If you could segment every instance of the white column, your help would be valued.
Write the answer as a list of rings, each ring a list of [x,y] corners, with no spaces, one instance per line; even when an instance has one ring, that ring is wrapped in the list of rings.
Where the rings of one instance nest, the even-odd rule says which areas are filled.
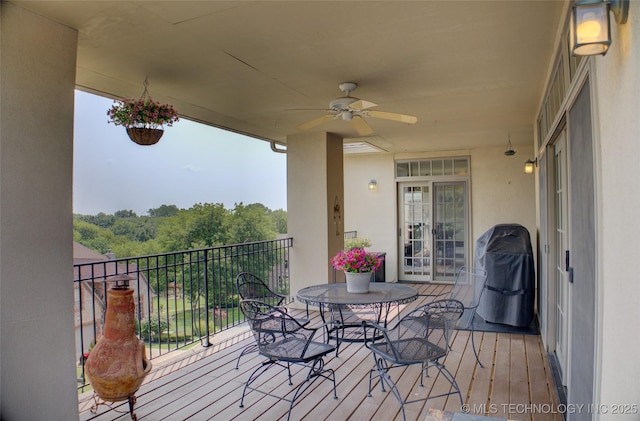
[[[288,232],[293,238],[293,248],[291,252],[290,272],[291,278],[291,293],[294,297],[298,290],[309,285],[327,283],[332,279],[332,272],[329,260],[343,247],[344,238],[343,142],[341,137],[328,133],[310,133],[310,134],[290,136],[287,141],[287,152]]]
[[[0,409],[2,418],[9,420],[78,420],[77,388],[74,343],[74,313],[72,257],[72,190],[74,94],[77,33],[69,28],[45,19],[3,1],[0,5],[0,335]]]

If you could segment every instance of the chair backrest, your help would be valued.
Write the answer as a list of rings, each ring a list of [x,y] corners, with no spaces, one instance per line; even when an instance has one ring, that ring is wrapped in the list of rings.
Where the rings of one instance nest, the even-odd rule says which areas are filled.
[[[462,302],[465,308],[476,308],[479,304],[480,299],[485,286],[487,275],[486,271],[482,270],[470,270],[466,268],[461,268],[457,275],[455,283],[450,294],[450,298]]]
[[[273,360],[282,360],[294,362],[299,361],[304,361],[315,358],[320,354],[324,355],[334,350],[336,346],[331,346],[325,343],[312,342],[318,328],[306,328],[302,323],[279,308],[257,300],[240,300],[240,308],[256,338],[259,352],[263,355]]]
[[[462,302],[465,308],[465,312],[458,323],[458,327],[466,328],[472,323],[475,312],[478,306],[486,284],[487,274],[486,270],[472,269],[462,268],[458,273],[456,280],[449,298]]]
[[[445,299],[432,302],[419,307],[402,317],[394,327],[386,329],[370,322],[365,324],[366,346],[385,358],[397,363],[405,363],[409,361],[424,361],[443,357],[448,352],[449,346],[450,331],[463,313],[464,307],[462,303],[455,300]],[[366,333],[372,326],[379,326],[373,331]],[[382,337],[382,342],[375,339]]]
[[[275,307],[280,306],[284,303],[286,297],[271,290],[265,282],[255,275],[249,272],[240,272],[236,278],[236,285],[237,291],[242,300],[257,300]]]

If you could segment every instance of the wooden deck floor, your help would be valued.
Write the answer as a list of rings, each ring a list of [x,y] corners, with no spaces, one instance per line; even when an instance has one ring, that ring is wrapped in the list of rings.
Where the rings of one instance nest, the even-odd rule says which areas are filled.
[[[235,361],[241,349],[254,340],[247,327],[241,326],[211,337],[213,345],[207,348],[198,346],[187,351],[180,351],[152,361],[153,369],[138,392],[135,410],[138,420],[286,420],[289,403],[255,392],[250,393],[245,397],[244,408],[238,408],[245,379],[262,359],[255,353],[243,357],[239,370],[235,370]],[[517,420],[541,421],[545,420],[562,421],[562,415],[557,413],[558,401],[548,360],[539,337],[532,335],[476,332],[475,337],[484,369],[475,362],[469,331],[455,331],[451,350],[444,364],[456,377],[466,405],[474,413]],[[326,360],[326,367],[334,369],[336,374],[338,400],[333,399],[329,381],[317,382],[293,408],[290,420],[403,420],[399,404],[389,392],[382,393],[379,386],[374,388],[372,397],[367,397],[369,371],[374,363],[369,351],[360,343],[341,344],[339,357],[332,353]],[[393,374],[402,392],[415,398],[422,396],[433,388],[434,394],[449,384],[433,375],[426,379],[425,387],[419,387],[419,369],[411,367]],[[89,411],[93,401],[91,392],[79,397],[80,420],[130,420],[126,402],[116,403],[114,410],[102,404],[95,415]],[[424,420],[429,408],[456,412],[461,410],[457,395],[406,405],[407,420]],[[284,373],[273,370],[275,375],[266,384],[276,394],[288,394],[307,372],[295,371],[294,386],[289,386]],[[418,285],[419,293],[426,294],[442,291],[443,286]],[[429,300],[423,296],[399,311],[404,312]],[[311,312],[312,323],[320,323],[319,312]],[[302,310],[293,310],[292,314],[304,315]]]

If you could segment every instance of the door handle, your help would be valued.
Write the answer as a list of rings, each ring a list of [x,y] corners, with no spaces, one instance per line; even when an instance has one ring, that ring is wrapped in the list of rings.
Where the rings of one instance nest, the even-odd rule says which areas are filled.
[[[574,270],[570,265],[570,251],[566,249],[565,254],[565,271],[568,272],[568,282],[573,284],[574,280]]]

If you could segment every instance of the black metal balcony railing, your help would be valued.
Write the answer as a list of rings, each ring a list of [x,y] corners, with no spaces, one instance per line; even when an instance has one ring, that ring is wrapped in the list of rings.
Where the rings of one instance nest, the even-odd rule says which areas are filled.
[[[289,295],[289,251],[293,243],[291,238],[282,239],[136,257],[101,261],[74,265],[76,340],[78,363],[78,389],[83,392],[88,385],[84,374],[84,362],[96,340],[102,333],[104,317],[106,310],[106,292],[109,287],[109,277],[125,273],[136,277],[128,286],[135,290],[134,295],[136,306],[136,330],[139,337],[145,341],[150,359],[198,343],[209,347],[209,335],[240,324],[244,319],[238,308],[238,298],[235,286],[235,279],[238,273],[245,271],[252,272],[269,284],[270,288],[281,294]]]

